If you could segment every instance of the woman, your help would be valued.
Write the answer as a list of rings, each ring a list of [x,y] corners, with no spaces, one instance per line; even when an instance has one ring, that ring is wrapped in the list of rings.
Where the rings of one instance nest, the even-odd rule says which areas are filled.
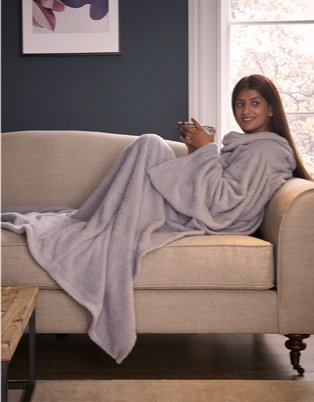
[[[265,207],[272,196],[293,174],[296,165],[292,150],[286,139],[277,134],[269,132],[272,128],[271,120],[278,111],[278,102],[269,101],[265,93],[253,88],[247,88],[242,79],[234,92],[234,108],[236,119],[247,135],[231,132],[224,137],[222,149],[219,153],[214,140],[214,132],[208,132],[194,119],[195,129],[183,124],[179,129],[190,154],[177,159],[168,143],[157,135],[149,134],[141,136],[121,154],[96,190],[78,210],[64,210],[41,213],[37,211],[25,214],[14,212],[3,214],[3,227],[17,233],[26,233],[28,245],[33,257],[49,274],[53,279],[79,303],[87,308],[92,318],[89,334],[94,341],[118,362],[122,361],[133,347],[136,339],[133,292],[133,284],[138,277],[141,258],[147,253],[184,236],[193,235],[238,233],[249,234],[254,233],[261,223]],[[257,77],[258,83],[263,78]]]
[[[235,118],[240,127],[244,133],[249,134],[264,132],[272,132],[277,134],[286,139],[293,151],[297,166],[294,172],[294,176],[313,180],[304,167],[299,156],[290,131],[279,93],[272,81],[261,75],[250,75],[241,79],[236,85],[232,94],[232,107]],[[196,128],[194,129],[186,125],[180,125],[179,130],[183,140],[187,145],[189,153],[206,144],[214,141],[214,137],[215,131],[207,132],[203,128],[194,118],[192,120]]]

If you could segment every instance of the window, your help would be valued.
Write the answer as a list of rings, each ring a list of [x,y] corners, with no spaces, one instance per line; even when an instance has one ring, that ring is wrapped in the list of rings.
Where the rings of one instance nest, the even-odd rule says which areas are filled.
[[[283,0],[257,0],[253,2],[249,0],[190,0],[190,9],[198,3],[197,7],[204,9],[198,11],[201,16],[205,10],[205,3],[211,4],[211,13],[199,20],[197,30],[202,32],[199,37],[214,37],[218,43],[216,57],[203,60],[203,71],[210,64],[210,69],[217,68],[216,74],[206,80],[215,84],[210,88],[206,88],[198,101],[212,108],[211,104],[214,100],[218,100],[218,107],[215,115],[206,117],[217,121],[218,130],[223,133],[238,128],[233,118],[230,105],[231,91],[235,84],[241,77],[255,73],[263,74],[273,80],[281,95],[291,130],[303,161],[309,172],[314,178],[314,48],[312,43],[314,36],[314,2],[310,0],[297,0],[290,2]],[[219,22],[213,25],[217,32],[210,32],[208,27],[202,27],[204,19],[210,25],[210,18],[214,19]],[[190,23],[190,30],[195,32],[195,28]],[[192,82],[195,76],[190,75]],[[210,120],[205,123],[211,124]]]

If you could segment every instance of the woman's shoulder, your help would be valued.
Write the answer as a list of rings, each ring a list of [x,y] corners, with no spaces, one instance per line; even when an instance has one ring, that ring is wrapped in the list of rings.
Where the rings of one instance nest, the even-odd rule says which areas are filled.
[[[254,155],[255,160],[264,160],[273,161],[284,160],[289,162],[289,164],[294,165],[294,154],[287,140],[278,134],[271,132],[262,132],[251,134],[246,134],[235,132],[229,132],[223,142],[224,145],[221,152],[225,157],[229,158],[229,156],[234,155],[234,157],[242,159],[243,157],[251,159]]]
[[[232,131],[225,135],[222,142],[223,146],[229,150],[242,145],[247,145],[247,146],[251,145],[256,148],[263,147],[271,144],[278,144],[279,146],[290,147],[287,140],[279,135],[273,132],[260,132],[256,133],[248,134]]]

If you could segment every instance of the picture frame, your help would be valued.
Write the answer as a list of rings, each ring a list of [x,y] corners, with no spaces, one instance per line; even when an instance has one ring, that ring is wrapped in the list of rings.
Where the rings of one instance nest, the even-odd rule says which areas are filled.
[[[40,54],[120,54],[119,25],[119,0],[95,0],[95,2],[80,0],[56,0],[52,1],[42,0],[22,0],[22,55]]]

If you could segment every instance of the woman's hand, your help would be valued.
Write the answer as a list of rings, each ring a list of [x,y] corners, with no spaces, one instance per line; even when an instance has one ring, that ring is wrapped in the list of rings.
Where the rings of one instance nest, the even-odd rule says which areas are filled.
[[[204,128],[198,121],[193,118],[191,120],[194,125],[194,128],[186,124],[180,124],[178,128],[181,135],[181,139],[186,145],[188,149],[189,154],[193,152],[197,149],[207,144],[214,142],[216,131],[214,128],[209,131]]]

